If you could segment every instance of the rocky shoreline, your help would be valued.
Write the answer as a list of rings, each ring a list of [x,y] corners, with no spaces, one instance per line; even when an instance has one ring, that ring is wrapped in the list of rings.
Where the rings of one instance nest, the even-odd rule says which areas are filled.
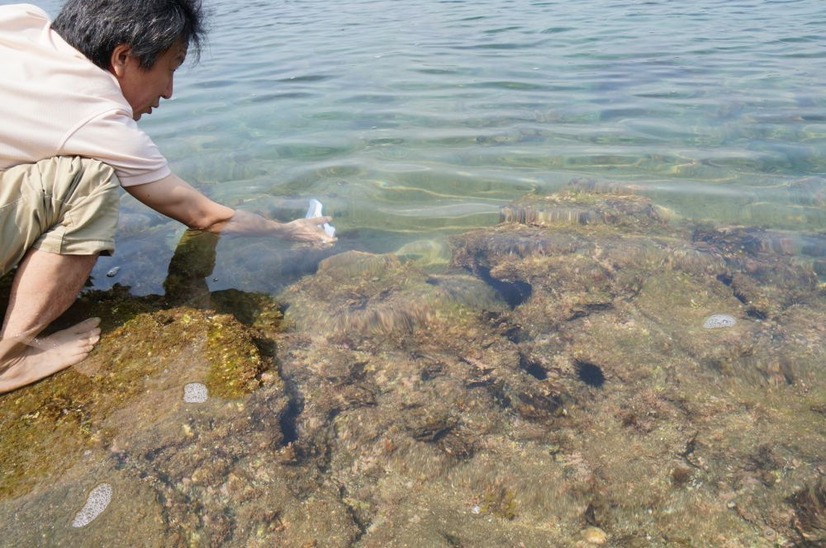
[[[91,358],[79,366],[36,385],[1,397],[0,539],[15,545],[446,546],[814,546],[826,541],[826,289],[818,277],[826,256],[826,235],[795,236],[751,227],[715,227],[682,221],[629,187],[575,180],[558,194],[526,197],[502,209],[501,224],[453,237],[448,247],[424,242],[384,255],[331,250],[314,273],[297,280],[276,297],[232,291],[210,292],[203,281],[216,257],[208,236],[191,233],[179,247],[163,296],[132,297],[126,288],[86,292],[65,320],[101,315],[105,335]],[[103,482],[111,487],[111,503],[86,527],[71,527],[88,494]],[[202,404],[183,401],[186,383],[203,383],[210,397]]]

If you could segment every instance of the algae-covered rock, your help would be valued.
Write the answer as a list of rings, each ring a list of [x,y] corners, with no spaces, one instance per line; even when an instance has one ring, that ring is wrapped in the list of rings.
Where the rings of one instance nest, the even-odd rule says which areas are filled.
[[[634,230],[656,228],[664,224],[664,220],[651,201],[643,197],[627,194],[614,196],[610,193],[591,193],[582,185],[573,185],[572,190],[548,196],[529,195],[501,208],[500,215],[500,223],[517,223],[541,227],[592,225],[604,224]]]
[[[106,334],[93,355],[82,364],[26,389],[14,392],[0,399],[0,426],[3,430],[4,473],[0,485],[0,494],[6,496],[18,494],[46,476],[73,462],[81,451],[101,443],[106,437],[105,422],[112,414],[137,401],[147,392],[169,391],[171,395],[165,403],[172,409],[178,406],[181,392],[186,381],[201,380],[209,387],[211,396],[219,398],[237,398],[250,393],[260,385],[259,375],[268,367],[249,332],[230,316],[209,314],[191,308],[138,314],[118,328]],[[154,417],[162,416],[164,409],[152,409]]]
[[[273,343],[261,331],[243,325],[230,315],[189,308],[156,309],[135,314],[119,327],[106,332],[92,356],[82,364],[34,385],[0,398],[4,466],[0,486],[0,536],[11,545],[109,545],[116,539],[118,544],[163,546],[236,543],[240,545],[306,544],[323,541],[334,547],[350,544],[358,531],[336,491],[313,489],[313,504],[295,497],[315,475],[310,469],[301,476],[280,454],[286,443],[282,427],[290,411],[290,401],[273,361]],[[111,504],[82,529],[71,526],[92,487],[104,482],[111,487]],[[198,404],[186,403],[183,387],[194,381],[208,385],[208,400]],[[101,302],[114,303],[108,295],[88,295],[81,305],[87,312]],[[325,526],[314,525],[314,515],[325,512]],[[129,310],[155,308],[147,301]],[[271,324],[271,333],[281,328]]]
[[[432,275],[421,269],[413,262],[403,262],[394,254],[377,255],[352,251],[336,255],[321,261],[317,273],[288,288],[280,297],[289,304],[285,319],[300,331],[324,336],[353,338],[370,337],[402,338],[417,329],[426,328],[429,322],[448,316],[460,321],[464,308],[495,309],[503,307],[502,299],[486,284],[477,278],[459,275]]]
[[[209,292],[202,279],[214,256],[198,251],[194,280],[180,275],[164,297],[134,299],[123,288],[79,300],[80,312],[104,315],[105,337],[89,361],[53,378],[0,399],[5,463],[0,500],[0,536],[16,544],[98,544],[117,533],[124,544],[261,546],[804,546],[823,541],[826,372],[826,293],[815,269],[824,256],[821,235],[791,235],[748,227],[718,227],[677,219],[628,185],[579,180],[554,196],[527,196],[503,209],[501,224],[452,237],[449,248],[424,241],[384,255],[353,251],[319,256],[317,271],[288,286],[276,299],[237,291]],[[73,532],[70,525],[92,487],[104,482],[112,486],[112,503],[92,524]],[[198,404],[183,401],[186,383],[205,383],[209,397]]]
[[[450,545],[521,542],[527,545],[635,544],[756,545],[801,538],[789,521],[799,483],[810,484],[821,474],[826,442],[810,402],[824,396],[824,294],[813,273],[813,261],[782,246],[751,244],[754,231],[698,227],[672,218],[642,195],[580,182],[558,195],[526,197],[504,209],[500,226],[455,236],[450,267],[441,273],[425,272],[388,256],[346,254],[323,262],[318,273],[281,294],[297,332],[283,340],[284,375],[301,399],[301,412],[295,417],[297,453],[328,471],[363,530],[362,545],[412,542],[412,537]],[[783,447],[767,459],[760,447]],[[709,328],[709,317],[732,318]],[[764,234],[763,241],[782,241],[779,235]],[[798,442],[787,445],[791,430]]]

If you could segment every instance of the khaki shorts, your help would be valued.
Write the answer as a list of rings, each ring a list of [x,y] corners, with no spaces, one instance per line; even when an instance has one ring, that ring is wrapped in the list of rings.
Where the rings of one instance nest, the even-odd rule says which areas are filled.
[[[6,273],[22,260],[28,250],[32,248],[63,255],[83,255],[108,254],[114,251],[114,238],[117,226],[119,205],[119,183],[111,167],[96,160],[67,157],[55,157],[32,164],[19,165],[0,172],[0,275]]]

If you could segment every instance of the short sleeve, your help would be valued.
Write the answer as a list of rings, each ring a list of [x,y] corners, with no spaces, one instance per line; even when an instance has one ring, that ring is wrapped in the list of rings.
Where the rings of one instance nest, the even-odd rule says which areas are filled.
[[[111,110],[84,123],[70,133],[60,148],[61,155],[83,156],[97,159],[111,166],[115,171],[123,187],[154,182],[164,178],[171,174],[168,162],[148,135],[142,131],[131,117],[121,110]]]

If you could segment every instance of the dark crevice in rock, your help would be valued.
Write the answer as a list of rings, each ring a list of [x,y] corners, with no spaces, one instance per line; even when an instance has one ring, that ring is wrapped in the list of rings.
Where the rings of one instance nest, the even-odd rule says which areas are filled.
[[[589,304],[577,309],[573,310],[571,315],[568,319],[568,321],[572,321],[578,319],[589,316],[594,312],[608,311],[613,309],[613,303],[607,302],[609,303],[597,303]]]
[[[355,546],[366,534],[372,522],[372,516],[362,515],[366,512],[361,511],[347,501],[351,499],[344,485],[340,485],[338,489],[339,499],[353,523],[358,530],[352,543],[351,546]]]
[[[513,309],[527,301],[531,297],[532,291],[532,286],[526,282],[520,281],[502,281],[491,276],[489,268],[479,266],[478,271],[479,277],[496,291],[503,300]]]
[[[298,441],[299,436],[297,426],[297,420],[303,410],[303,402],[296,390],[290,383],[285,382],[286,390],[289,401],[287,406],[279,418],[279,423],[283,438],[281,442],[282,447]]]

